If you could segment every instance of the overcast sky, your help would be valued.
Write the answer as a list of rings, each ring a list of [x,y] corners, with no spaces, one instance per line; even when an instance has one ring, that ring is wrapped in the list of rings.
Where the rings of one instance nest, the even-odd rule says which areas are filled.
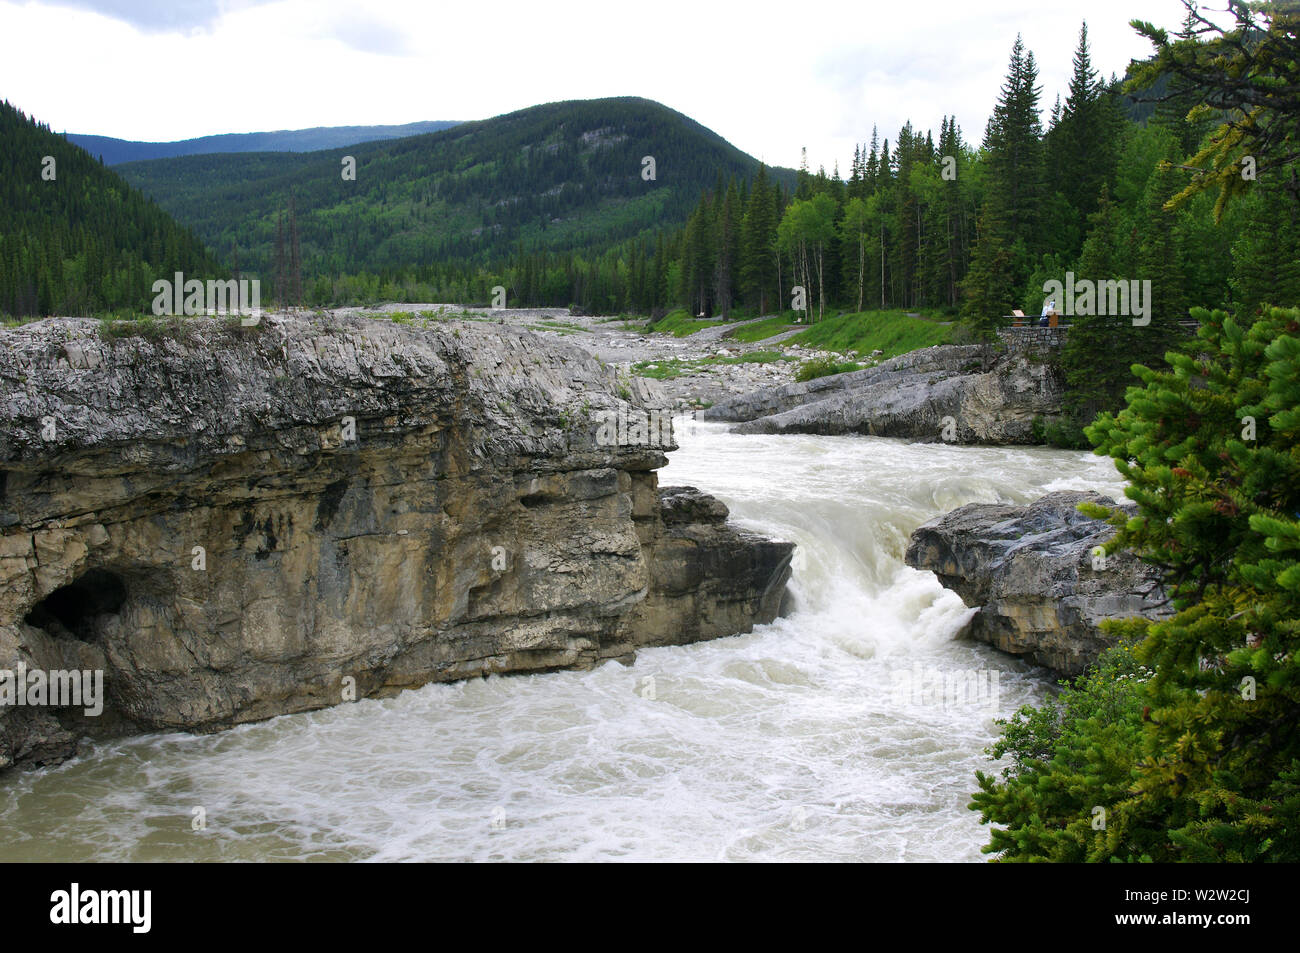
[[[1082,16],[1087,16],[1095,64],[1106,76],[1151,50],[1127,23],[1137,17],[1174,29],[1183,20],[1180,0],[1095,0],[1085,5],[1039,0],[885,2],[606,0],[480,0],[466,3],[334,0],[0,0],[0,95],[54,129],[142,140],[173,140],[217,133],[488,117],[542,102],[621,95],[642,95],[682,111],[769,164],[795,166],[806,144],[811,164],[847,170],[855,142],[868,140],[873,123],[892,141],[904,120],[937,133],[942,115],[955,113],[968,141],[980,141],[1018,31],[1039,60],[1045,111],[1065,88]]]

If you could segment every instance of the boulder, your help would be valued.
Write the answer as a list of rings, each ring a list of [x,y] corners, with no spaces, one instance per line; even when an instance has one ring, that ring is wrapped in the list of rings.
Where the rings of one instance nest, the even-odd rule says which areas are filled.
[[[1000,504],[970,504],[928,522],[913,532],[904,559],[910,567],[931,571],[969,606],[980,609],[969,627],[970,636],[1066,676],[1080,675],[1113,640],[1100,629],[1102,620],[1140,615],[1155,620],[1169,616],[1157,569],[1125,551],[1103,557],[1093,551],[1114,537],[1114,527],[1078,512],[1078,503],[1088,501],[1134,513],[1133,504],[1120,505],[1098,493],[1069,491],[1049,494],[1027,506]]]
[[[736,433],[767,433],[860,434],[962,444],[1036,444],[1035,420],[1052,421],[1060,416],[1063,387],[1059,372],[1053,365],[1024,354],[1009,354],[989,345],[943,345],[913,351],[868,368],[754,392],[720,402],[701,414],[702,419],[737,423]]]

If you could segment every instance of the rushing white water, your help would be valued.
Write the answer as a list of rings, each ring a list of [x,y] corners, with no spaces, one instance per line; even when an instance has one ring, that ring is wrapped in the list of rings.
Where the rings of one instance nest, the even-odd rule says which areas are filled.
[[[215,736],[156,735],[95,745],[64,766],[0,778],[0,860],[762,860],[977,861],[987,833],[966,806],[998,717],[1040,697],[1049,683],[1041,671],[954,636],[970,614],[957,597],[901,562],[910,532],[924,520],[970,501],[1026,502],[1049,490],[1093,488],[1118,496],[1121,479],[1108,461],[1081,452],[921,445],[871,438],[737,436],[706,424],[687,431],[660,482],[697,485],[726,501],[740,525],[797,543],[794,613],[749,635],[690,646],[643,651],[631,668],[612,662],[594,671],[478,679],[241,727]],[[900,673],[997,671],[997,695],[972,703],[898,690]],[[196,807],[206,811],[206,831],[191,830]]]

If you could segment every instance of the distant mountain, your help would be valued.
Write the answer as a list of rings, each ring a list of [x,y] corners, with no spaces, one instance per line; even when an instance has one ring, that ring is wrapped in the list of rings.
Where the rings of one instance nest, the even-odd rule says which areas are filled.
[[[268,275],[273,267],[278,217],[294,195],[304,275],[373,273],[434,263],[490,264],[513,254],[520,248],[557,251],[605,249],[618,242],[684,223],[704,190],[731,176],[750,178],[760,163],[710,130],[669,107],[642,98],[624,97],[545,104],[431,134],[305,154],[267,153],[189,156],[122,165],[122,175],[199,234],[211,248],[247,269]],[[355,181],[342,178],[344,155],[356,158]],[[793,189],[794,171],[777,169],[772,177]]]
[[[212,153],[269,152],[309,152],[344,147],[364,142],[393,139],[435,132],[458,125],[457,121],[425,121],[399,125],[317,127],[307,129],[266,132],[223,134],[170,142],[154,142],[132,141],[94,135],[67,133],[66,138],[96,156],[102,156],[106,165],[118,165],[126,162]]]
[[[152,283],[180,271],[199,279],[223,278],[226,273],[191,232],[177,225],[164,211],[83,150],[5,102],[0,103],[0,279],[0,314],[23,316],[56,314],[83,315],[123,308],[140,311],[152,301]]]

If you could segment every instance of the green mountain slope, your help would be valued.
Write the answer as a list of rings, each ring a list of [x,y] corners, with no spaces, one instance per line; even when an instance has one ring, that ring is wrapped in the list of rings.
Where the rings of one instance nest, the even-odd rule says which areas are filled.
[[[165,212],[80,148],[26,116],[7,102],[0,103],[0,270],[0,314],[23,316],[54,314],[82,315],[119,308],[142,309],[152,299],[151,286],[156,279],[171,278],[175,270],[200,279],[223,277],[224,271],[190,232],[176,224]],[[42,177],[45,169],[52,169],[52,178]]]
[[[294,196],[304,276],[382,271],[434,263],[485,264],[501,260],[520,247],[550,250],[596,250],[684,222],[702,192],[722,177],[752,175],[759,163],[714,133],[674,110],[644,99],[630,97],[547,104],[421,136],[306,154],[245,154],[192,156],[123,165],[119,171],[229,260],[265,276],[273,271],[279,216]],[[344,156],[356,157],[355,182],[342,177]],[[645,156],[655,159],[655,179],[642,178]],[[776,178],[793,185],[793,171],[777,170]]]
[[[369,141],[387,140],[435,132],[458,125],[456,121],[426,121],[399,125],[318,127],[295,130],[215,135],[170,142],[133,141],[88,134],[66,133],[66,138],[112,166],[128,162],[200,154],[250,152],[306,152],[343,147]]]

